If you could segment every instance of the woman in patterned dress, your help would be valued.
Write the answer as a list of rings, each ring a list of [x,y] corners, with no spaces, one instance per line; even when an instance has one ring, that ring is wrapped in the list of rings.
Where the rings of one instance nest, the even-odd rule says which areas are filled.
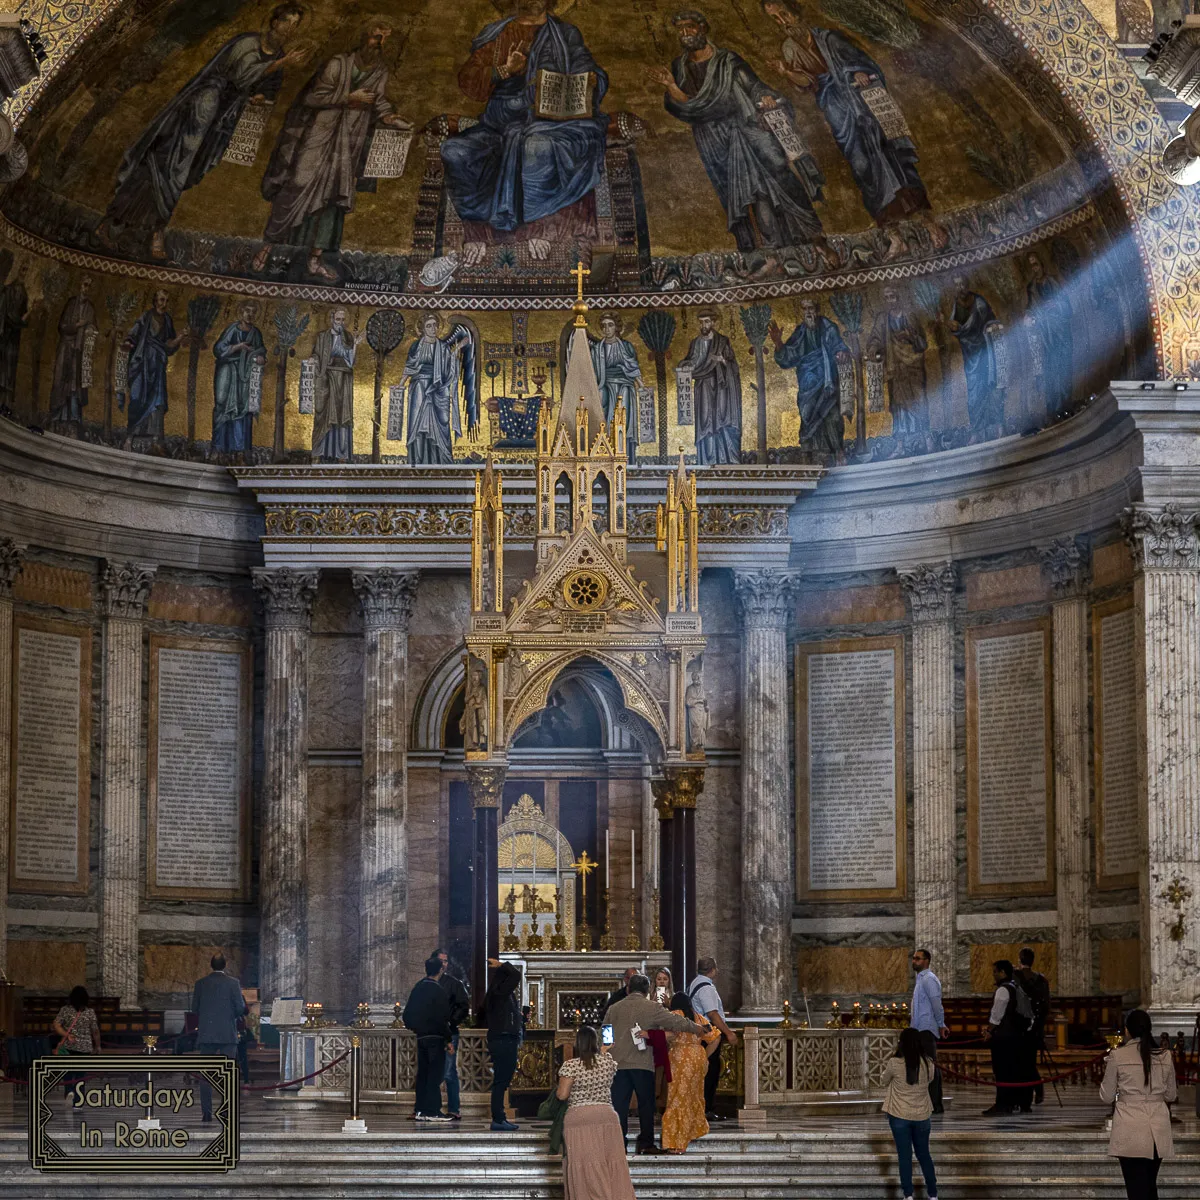
[[[90,998],[85,986],[76,986],[70,993],[67,1003],[59,1011],[52,1024],[53,1032],[60,1037],[68,1055],[100,1054],[100,1032],[96,1012],[90,1005]],[[71,1097],[83,1076],[80,1072],[67,1075],[64,1080],[66,1096]]]
[[[566,1200],[636,1200],[627,1163],[625,1144],[620,1122],[612,1105],[611,1090],[618,1067],[615,1059],[602,1049],[596,1028],[582,1025],[577,1032],[573,1057],[566,1060],[560,1068],[557,1097],[570,1102],[563,1126],[564,1148],[564,1187]]]
[[[687,1033],[669,1034],[671,1078],[667,1108],[663,1116],[661,1142],[664,1149],[671,1153],[683,1154],[690,1142],[706,1135],[710,1129],[705,1115],[704,1084],[709,1058],[720,1044],[721,1033],[714,1029],[703,1015],[696,1015],[686,992],[676,992],[669,1005],[672,1011],[704,1027],[708,1031],[700,1036]]]

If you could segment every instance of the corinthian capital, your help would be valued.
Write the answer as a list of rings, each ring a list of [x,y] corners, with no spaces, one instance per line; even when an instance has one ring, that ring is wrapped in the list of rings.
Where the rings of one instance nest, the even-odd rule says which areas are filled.
[[[945,562],[940,564],[923,564],[910,569],[899,570],[897,574],[908,597],[914,622],[950,621],[953,614],[953,601],[957,584],[957,572],[952,562]]]
[[[419,580],[419,572],[383,568],[376,571],[354,571],[352,576],[354,589],[359,596],[367,629],[390,629],[406,632]]]
[[[743,621],[747,628],[764,628],[786,631],[788,620],[794,605],[800,582],[800,572],[784,569],[767,568],[759,570],[735,573],[735,595],[742,613]]]
[[[12,586],[22,567],[22,548],[10,538],[0,538],[0,600],[10,599],[12,594]]]
[[[466,771],[468,788],[473,808],[500,808],[507,770],[505,766],[467,764]]]
[[[1065,599],[1081,595],[1086,588],[1087,576],[1085,556],[1073,538],[1058,538],[1047,547],[1042,548],[1040,552],[1043,570],[1050,583],[1055,599]]]
[[[1161,570],[1200,570],[1200,534],[1197,527],[1198,513],[1181,511],[1175,504],[1167,504],[1161,508],[1137,507],[1127,509],[1123,517],[1124,531],[1131,548],[1136,571]]]
[[[107,561],[101,579],[102,612],[109,619],[139,620],[144,616],[146,604],[155,578],[156,566],[132,562],[118,563]]]
[[[253,583],[262,600],[268,628],[308,628],[312,604],[316,593],[318,578],[317,572],[296,571],[289,568],[282,568],[277,570],[257,569],[253,572]]]

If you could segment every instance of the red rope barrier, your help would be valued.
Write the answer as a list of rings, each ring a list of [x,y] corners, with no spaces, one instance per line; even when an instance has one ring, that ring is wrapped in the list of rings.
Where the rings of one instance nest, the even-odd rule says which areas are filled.
[[[1044,1084],[1052,1084],[1072,1077],[1090,1068],[1107,1056],[1108,1052],[1107,1047],[1105,1051],[1061,1074],[1032,1081],[1018,1082],[1002,1082],[978,1076],[973,1076],[961,1073],[939,1063],[939,1069],[943,1074],[960,1081],[1002,1088],[1029,1088]]]
[[[348,1049],[337,1058],[333,1060],[320,1069],[302,1077],[282,1082],[278,1084],[254,1086],[246,1085],[241,1086],[243,1091],[255,1092],[281,1089],[299,1083],[303,1082],[322,1074],[351,1055]]]

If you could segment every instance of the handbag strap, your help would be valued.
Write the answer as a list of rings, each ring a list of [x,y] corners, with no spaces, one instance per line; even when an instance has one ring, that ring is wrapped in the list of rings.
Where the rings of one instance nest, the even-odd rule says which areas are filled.
[[[68,1027],[67,1032],[63,1040],[65,1041],[70,1040],[74,1029],[83,1014],[83,1010],[77,1010],[75,1017],[70,1026]]]

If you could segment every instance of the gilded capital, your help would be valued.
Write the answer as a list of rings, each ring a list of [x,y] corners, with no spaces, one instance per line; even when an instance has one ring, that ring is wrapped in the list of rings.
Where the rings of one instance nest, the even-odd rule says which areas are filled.
[[[666,766],[663,777],[650,780],[656,808],[660,819],[670,819],[676,809],[695,809],[698,797],[704,787],[704,768],[697,766]]]
[[[1123,516],[1124,531],[1131,548],[1136,572],[1153,570],[1200,570],[1200,532],[1197,527],[1198,513],[1181,511],[1175,504],[1167,504],[1160,508],[1152,508],[1139,505],[1126,510]]]
[[[800,573],[794,570],[766,568],[760,570],[735,572],[734,581],[736,599],[741,610],[744,625],[748,628],[762,628],[786,631],[788,623],[800,585]]]
[[[318,574],[314,571],[296,571],[290,568],[282,568],[277,570],[255,569],[253,573],[253,583],[262,600],[267,628],[308,628],[312,605],[317,590]]]
[[[909,600],[913,622],[948,621],[952,619],[954,597],[957,585],[957,572],[952,562],[938,564],[922,564],[916,567],[897,571],[899,579]]]
[[[120,563],[109,561],[104,566],[101,579],[101,601],[103,614],[110,619],[139,620],[144,616],[146,604],[155,578],[156,567],[147,564],[130,562]]]
[[[22,556],[23,548],[10,538],[0,538],[0,600],[6,600],[11,598],[13,584],[22,567]]]
[[[1087,576],[1085,556],[1073,538],[1060,538],[1041,550],[1042,569],[1050,582],[1055,599],[1065,599],[1080,596],[1086,590]]]
[[[467,764],[467,782],[473,808],[500,808],[507,768],[503,766]]]
[[[365,624],[368,629],[390,629],[406,633],[419,580],[419,571],[403,571],[385,567],[375,571],[353,571],[353,584],[363,610]]]

